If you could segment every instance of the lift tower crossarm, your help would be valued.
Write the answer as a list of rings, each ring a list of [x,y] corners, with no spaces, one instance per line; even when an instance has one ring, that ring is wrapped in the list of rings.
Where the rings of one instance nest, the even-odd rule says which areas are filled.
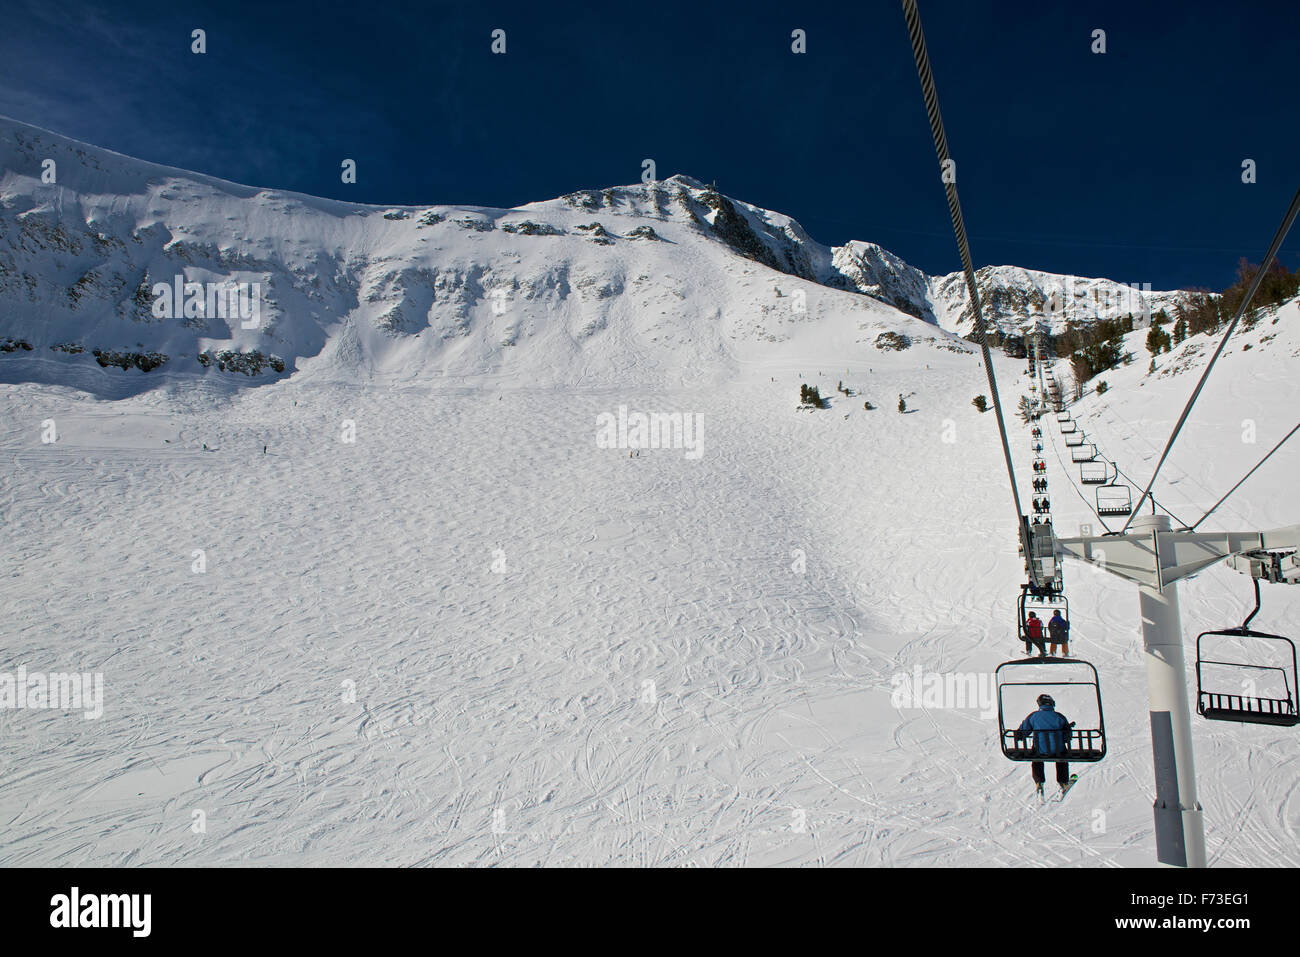
[[[1183,530],[1155,530],[1118,535],[1057,538],[1058,549],[1066,556],[1098,565],[1121,578],[1162,591],[1165,587],[1232,556],[1258,551],[1282,551],[1300,548],[1300,524],[1268,531],[1234,532],[1194,532]]]

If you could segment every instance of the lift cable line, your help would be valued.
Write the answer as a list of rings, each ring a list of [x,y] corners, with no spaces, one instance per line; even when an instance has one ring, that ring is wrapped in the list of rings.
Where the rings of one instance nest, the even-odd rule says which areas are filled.
[[[1014,504],[1018,531],[1024,555],[1032,577],[1036,576],[1031,544],[1018,491],[1004,416],[1000,401],[988,340],[987,327],[983,316],[965,227],[954,177],[944,176],[944,183],[954,232],[961,258],[967,287],[975,318],[975,328],[978,333]],[[949,169],[950,156],[918,10],[915,0],[901,0],[940,166],[945,172]]]
[[[1161,468],[1189,415],[1215,364],[1270,268],[1282,243],[1300,211],[1300,188],[1298,188],[1257,273],[1253,278],[1234,316],[1181,414],[1168,440],[1149,483],[1133,509],[1133,513],[1120,532],[1125,532],[1149,495]],[[904,0],[905,4],[912,0]]]
[[[1187,528],[1192,532],[1231,495],[1256,472],[1290,437],[1300,430],[1300,423],[1296,424],[1254,467],[1226,493],[1193,525]]]

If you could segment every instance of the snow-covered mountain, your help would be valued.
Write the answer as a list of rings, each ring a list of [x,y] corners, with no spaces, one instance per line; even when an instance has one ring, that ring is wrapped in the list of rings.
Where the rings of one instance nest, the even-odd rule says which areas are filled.
[[[711,375],[804,338],[850,356],[917,340],[965,352],[970,323],[960,273],[931,278],[875,244],[855,241],[837,249],[817,243],[790,217],[732,199],[689,177],[575,193],[513,209],[461,206],[375,207],[249,187],[128,158],[11,120],[0,120],[0,336],[5,378],[70,381],[94,389],[96,365],[148,372],[277,376],[313,368],[366,375],[514,376],[526,367],[530,380],[660,382]],[[999,266],[979,271],[992,319],[1008,333],[1026,328],[1047,309],[1051,325],[1124,312],[1117,282],[1084,280],[1052,314],[1053,290],[1065,288],[1065,277]],[[244,299],[226,306],[220,289],[243,283]],[[1178,292],[1153,295],[1154,308],[1177,301]]]
[[[987,266],[976,270],[976,280],[987,321],[994,321],[1003,332],[1015,334],[1041,323],[1053,335],[1059,334],[1069,324],[1085,325],[1092,321],[1132,315],[1144,326],[1151,316],[1163,309],[1172,315],[1175,307],[1188,301],[1192,295],[1185,291],[1158,292],[1147,289],[1140,284],[1067,276],[1009,266]],[[965,336],[970,335],[975,326],[964,275],[959,271],[930,279],[927,288],[931,306],[941,326]]]

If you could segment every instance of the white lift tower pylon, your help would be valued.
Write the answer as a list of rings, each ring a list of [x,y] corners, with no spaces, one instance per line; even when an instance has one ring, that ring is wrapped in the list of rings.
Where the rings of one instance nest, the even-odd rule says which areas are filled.
[[[1300,545],[1300,524],[1265,532],[1199,532],[1171,529],[1168,515],[1158,514],[1133,518],[1128,534],[1056,538],[1059,553],[1091,564],[1138,585],[1149,693],[1149,703],[1156,792],[1154,808],[1158,863],[1186,867],[1207,866],[1202,810],[1197,793],[1177,582],[1227,558],[1236,570],[1273,581],[1300,582],[1300,568],[1295,554]]]

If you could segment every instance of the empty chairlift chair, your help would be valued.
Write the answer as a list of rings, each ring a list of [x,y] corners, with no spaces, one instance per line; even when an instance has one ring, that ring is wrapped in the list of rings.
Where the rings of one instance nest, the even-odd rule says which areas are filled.
[[[1131,493],[1129,486],[1113,481],[1096,489],[1097,512],[1101,516],[1127,516],[1132,512]]]
[[[1196,640],[1197,712],[1207,719],[1287,727],[1292,727],[1300,723],[1300,714],[1297,710],[1297,661],[1295,643],[1287,637],[1251,630],[1248,626],[1260,608],[1259,579],[1254,579],[1256,606],[1241,627],[1201,633]],[[1218,654],[1234,643],[1258,650],[1262,654],[1253,662],[1229,661],[1205,657],[1205,653]]]
[[[1109,465],[1106,461],[1081,462],[1080,469],[1080,479],[1082,484],[1089,485],[1105,485],[1109,479]]]
[[[1074,434],[1077,430],[1077,424],[1072,420],[1068,420],[1062,423],[1061,422],[1060,430],[1062,434]]]
[[[1076,431],[1066,435],[1064,438],[1064,443],[1066,447],[1077,447],[1083,445],[1086,440],[1086,433],[1080,431]]]
[[[1069,422],[1071,418],[1070,413],[1065,411],[1057,411],[1056,416],[1057,422],[1063,424]]]
[[[1091,444],[1085,444],[1071,449],[1071,458],[1073,463],[1081,463],[1092,462],[1095,458],[1097,454],[1096,446]]]

